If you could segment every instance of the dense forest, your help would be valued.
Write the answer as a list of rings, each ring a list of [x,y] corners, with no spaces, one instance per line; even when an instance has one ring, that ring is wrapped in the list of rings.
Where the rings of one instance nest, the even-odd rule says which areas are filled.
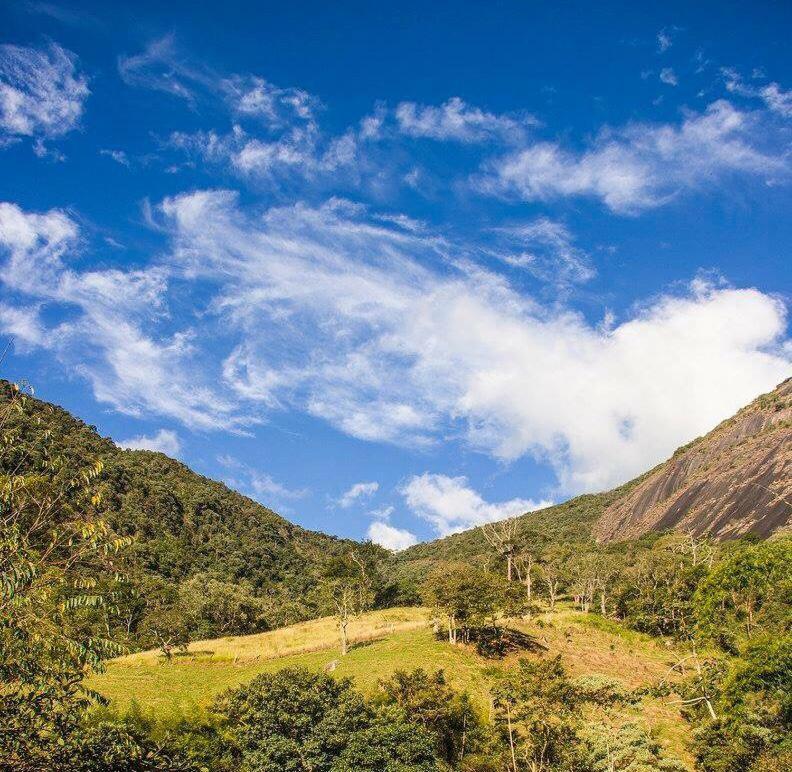
[[[592,523],[622,491],[580,498],[528,518],[512,518],[394,556],[372,545],[339,540],[298,529],[269,510],[157,453],[123,451],[72,417],[5,382],[0,410],[2,497],[0,501],[0,770],[111,770],[387,771],[458,770],[486,772],[684,769],[643,727],[589,720],[625,704],[638,704],[650,693],[680,705],[690,729],[688,747],[698,769],[712,772],[777,771],[792,768],[792,539],[782,533],[763,541],[753,537],[718,543],[693,533],[650,533],[638,539],[601,545],[591,538]],[[159,648],[164,665],[193,638],[249,633],[322,614],[336,617],[341,657],[347,652],[347,624],[361,610],[397,604],[422,604],[432,609],[436,636],[448,646],[473,648],[484,658],[516,657],[515,666],[497,673],[486,716],[437,671],[401,669],[382,681],[375,697],[364,697],[350,681],[297,668],[264,674],[217,697],[206,714],[159,727],[140,715],[118,715],[85,685],[85,678],[119,653],[140,648]],[[535,636],[516,632],[511,620],[545,617],[564,605],[663,640],[678,654],[666,677],[635,691],[597,677],[572,677],[559,657],[543,656]]]

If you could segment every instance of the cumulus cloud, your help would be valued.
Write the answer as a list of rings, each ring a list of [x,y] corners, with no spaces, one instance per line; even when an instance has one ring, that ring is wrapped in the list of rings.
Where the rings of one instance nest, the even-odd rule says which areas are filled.
[[[417,515],[430,523],[440,537],[486,523],[501,520],[552,505],[552,501],[535,501],[528,499],[515,498],[505,502],[491,503],[484,500],[479,493],[472,488],[465,477],[451,477],[440,474],[426,473],[413,477],[402,487],[401,492],[408,507]]]
[[[408,548],[418,543],[418,539],[413,533],[408,530],[395,527],[381,520],[375,520],[369,526],[367,533],[368,538],[373,542],[393,551],[400,551]]]
[[[45,49],[8,45],[0,45],[0,138],[29,137],[37,139],[39,153],[44,154],[43,140],[55,138],[74,130],[79,124],[86,100],[90,93],[85,76],[78,71],[77,56],[54,43]]]
[[[440,106],[426,105],[419,105],[413,102],[403,102],[398,105],[395,111],[396,120],[400,131],[408,136],[466,143],[475,143],[497,138],[509,140],[517,140],[523,137],[527,126],[536,125],[536,119],[527,115],[494,114],[468,104],[455,96]]]
[[[176,432],[172,430],[160,429],[156,434],[148,436],[144,435],[137,436],[124,440],[118,442],[119,447],[132,450],[147,450],[161,453],[173,457],[177,457],[181,450],[181,442]]]
[[[669,67],[661,69],[659,76],[660,81],[666,85],[677,86],[678,84],[678,79],[673,69]]]
[[[379,490],[379,482],[361,482],[352,485],[347,491],[342,494],[338,501],[338,505],[343,508],[348,508],[362,499],[368,499]]]
[[[702,113],[689,113],[680,125],[632,123],[620,129],[603,130],[587,149],[579,152],[566,149],[556,142],[539,142],[489,163],[488,172],[475,181],[479,190],[497,195],[514,196],[526,200],[549,200],[563,197],[588,196],[599,198],[615,213],[632,214],[664,204],[684,191],[712,183],[730,174],[739,174],[767,179],[789,173],[784,155],[763,148],[760,143],[761,116],[739,110],[723,99],[713,103]]]

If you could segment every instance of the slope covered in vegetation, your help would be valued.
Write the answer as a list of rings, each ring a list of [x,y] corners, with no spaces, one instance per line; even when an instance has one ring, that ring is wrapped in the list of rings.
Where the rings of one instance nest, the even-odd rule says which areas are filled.
[[[15,440],[0,460],[0,474],[41,474],[54,479],[66,479],[99,462],[104,466],[95,491],[101,497],[97,509],[119,536],[134,538],[124,564],[140,591],[119,600],[115,621],[130,634],[129,643],[142,642],[147,613],[162,616],[179,603],[182,616],[208,593],[220,604],[234,607],[230,619],[197,619],[194,634],[251,631],[308,619],[327,611],[327,602],[318,591],[328,562],[357,543],[306,530],[285,520],[273,511],[219,483],[206,478],[161,453],[123,449],[59,407],[28,396],[8,417],[6,430]],[[385,551],[373,545],[355,545],[373,560],[383,558]],[[0,411],[14,394],[11,385],[0,381]]]

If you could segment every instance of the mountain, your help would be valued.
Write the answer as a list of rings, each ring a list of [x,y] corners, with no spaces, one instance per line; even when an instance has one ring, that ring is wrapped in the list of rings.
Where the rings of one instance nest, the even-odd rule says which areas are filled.
[[[589,541],[612,542],[634,539],[648,533],[677,529],[724,539],[750,534],[766,537],[789,526],[792,521],[792,379],[786,380],[773,391],[760,397],[706,435],[677,450],[670,459],[613,491],[576,497],[562,504],[520,516],[517,523],[517,541],[536,551],[551,543],[566,545]],[[436,560],[482,560],[492,552],[479,528],[415,546],[398,555],[397,573],[403,580],[416,581]]]
[[[248,587],[255,596],[268,600],[270,626],[312,618],[325,610],[315,592],[329,560],[353,546],[369,551],[373,559],[388,559],[388,552],[374,545],[363,545],[301,528],[253,500],[196,473],[183,464],[157,452],[121,449],[87,424],[58,407],[29,396],[20,411],[12,414],[3,434],[17,434],[11,451],[0,455],[0,475],[15,469],[23,475],[40,469],[47,455],[58,459],[67,475],[72,475],[100,460],[105,468],[101,477],[101,511],[117,533],[136,537],[131,558],[135,571],[173,587],[198,574]],[[0,406],[10,398],[11,384],[0,380]]]
[[[593,536],[600,541],[624,540],[637,537],[650,531],[682,530],[699,535],[706,534],[720,540],[750,534],[765,537],[788,526],[792,520],[792,377],[769,393],[761,396],[710,432],[676,451],[672,458],[659,466],[607,507],[593,528]]]

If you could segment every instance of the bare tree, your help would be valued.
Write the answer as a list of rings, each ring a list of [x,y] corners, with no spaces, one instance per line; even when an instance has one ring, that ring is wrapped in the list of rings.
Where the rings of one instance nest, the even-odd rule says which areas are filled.
[[[530,605],[532,600],[533,586],[533,570],[536,565],[536,559],[531,553],[525,552],[521,552],[515,556],[513,563],[518,580],[525,585],[529,612],[530,614]]]
[[[350,621],[369,607],[373,599],[372,580],[364,560],[356,552],[350,552],[344,556],[332,561],[328,571],[327,591],[334,608],[340,637],[340,648],[342,657],[349,652],[349,640],[348,629]]]
[[[506,559],[506,577],[509,582],[513,581],[514,558],[516,550],[517,516],[514,516],[501,521],[481,524],[480,529],[482,534],[487,542],[497,554]]]

